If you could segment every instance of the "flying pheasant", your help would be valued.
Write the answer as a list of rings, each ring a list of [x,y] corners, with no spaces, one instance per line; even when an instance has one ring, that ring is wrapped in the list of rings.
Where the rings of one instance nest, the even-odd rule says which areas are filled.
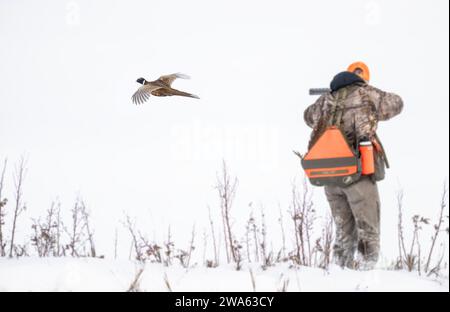
[[[185,79],[189,79],[190,77],[186,75],[179,73],[174,74],[166,75],[160,77],[154,81],[148,81],[143,78],[136,79],[138,83],[143,85],[136,91],[132,97],[133,103],[137,104],[141,104],[145,102],[151,95],[158,96],[171,96],[175,95],[195,98],[199,99],[200,98],[196,95],[181,91],[175,89],[171,87],[173,81],[178,78]]]

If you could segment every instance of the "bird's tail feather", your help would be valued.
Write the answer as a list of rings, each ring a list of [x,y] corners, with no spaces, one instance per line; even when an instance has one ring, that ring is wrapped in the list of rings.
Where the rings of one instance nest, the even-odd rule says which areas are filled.
[[[175,90],[177,89],[172,89],[173,96],[174,95],[176,95],[188,97],[199,99],[200,99],[199,96],[198,96],[194,94],[188,93],[183,91]]]
[[[192,78],[188,75],[181,73],[176,73],[176,77],[178,78],[185,79],[189,79]]]

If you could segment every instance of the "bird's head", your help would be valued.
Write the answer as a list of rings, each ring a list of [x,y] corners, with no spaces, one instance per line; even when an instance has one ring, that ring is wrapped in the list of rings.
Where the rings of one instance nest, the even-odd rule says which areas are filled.
[[[142,78],[140,78],[135,81],[141,84],[144,84],[146,80],[145,79],[141,77]]]

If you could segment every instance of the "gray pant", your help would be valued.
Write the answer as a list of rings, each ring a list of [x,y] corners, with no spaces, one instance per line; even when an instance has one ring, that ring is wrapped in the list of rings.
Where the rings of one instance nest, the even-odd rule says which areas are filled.
[[[362,265],[366,264],[368,269],[373,268],[377,261],[379,254],[380,214],[380,202],[377,184],[368,177],[362,177],[359,181],[347,187],[327,186],[325,189],[326,196],[331,208],[332,213],[336,227],[336,234],[334,247],[334,255],[336,263],[340,265],[353,268],[355,267],[354,256],[356,248],[361,256]]]

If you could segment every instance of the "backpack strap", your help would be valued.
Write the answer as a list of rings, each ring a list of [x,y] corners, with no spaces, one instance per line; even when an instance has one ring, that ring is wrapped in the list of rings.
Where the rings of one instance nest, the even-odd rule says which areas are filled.
[[[331,116],[329,120],[329,125],[331,126],[335,126],[340,127],[342,121],[342,117],[344,108],[344,104],[343,106],[344,101],[347,97],[348,91],[345,87],[338,90],[332,105],[332,109],[333,111]]]

